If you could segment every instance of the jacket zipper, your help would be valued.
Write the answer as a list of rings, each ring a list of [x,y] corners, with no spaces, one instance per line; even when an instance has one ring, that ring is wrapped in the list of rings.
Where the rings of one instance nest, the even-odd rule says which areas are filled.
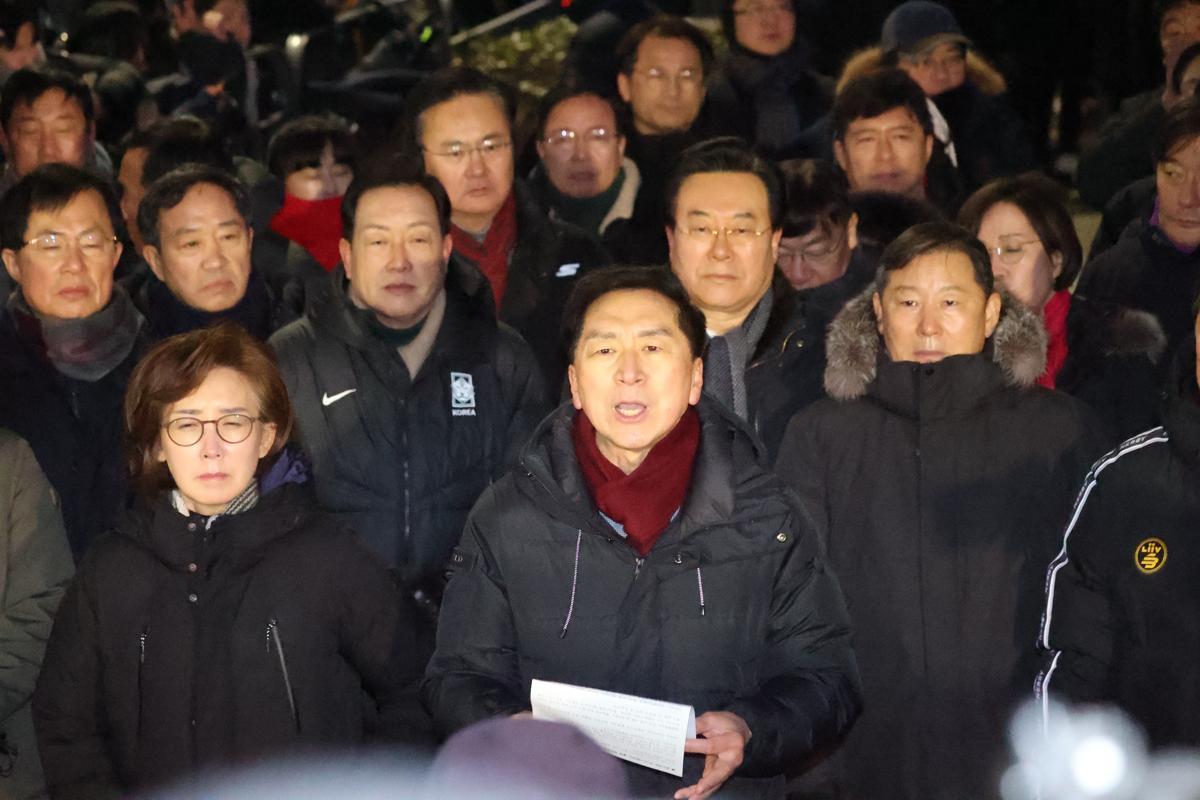
[[[645,557],[638,557],[635,561],[635,568],[634,579],[636,580],[639,574],[640,574],[640,570],[645,560]]]
[[[404,540],[406,544],[410,541],[410,492],[408,448],[407,433],[407,429],[402,427],[402,452],[405,453],[402,466],[403,474],[404,524]]]
[[[144,672],[146,652],[146,642],[148,635],[148,628],[144,628],[138,636],[138,645],[139,649],[137,681],[138,698],[137,715],[137,734],[140,739],[143,725],[144,695]]]
[[[268,623],[267,632],[267,644],[269,653],[271,641],[274,640],[275,647],[287,697],[291,716],[293,723],[298,733],[299,725],[294,694],[278,625],[276,618],[272,617]]]

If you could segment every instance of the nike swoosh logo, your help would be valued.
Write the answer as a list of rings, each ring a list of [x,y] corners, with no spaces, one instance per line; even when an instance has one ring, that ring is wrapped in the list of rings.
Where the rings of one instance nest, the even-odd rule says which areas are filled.
[[[329,406],[341,399],[356,391],[357,390],[353,388],[338,393],[332,396],[327,393],[323,393],[322,402],[323,406]]]

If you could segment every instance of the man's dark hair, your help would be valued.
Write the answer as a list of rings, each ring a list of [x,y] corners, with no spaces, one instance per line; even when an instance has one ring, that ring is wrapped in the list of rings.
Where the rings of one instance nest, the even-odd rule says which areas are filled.
[[[1184,48],[1179,55],[1169,79],[1172,90],[1178,96],[1182,91],[1182,80],[1188,68],[1200,55],[1200,42],[1195,42]]]
[[[88,54],[131,63],[135,60],[139,51],[144,51],[148,38],[146,22],[135,3],[124,0],[101,0],[85,9],[69,39],[72,53]]]
[[[669,39],[681,39],[689,42],[696,48],[700,56],[704,78],[711,74],[714,58],[714,53],[712,45],[705,33],[681,17],[669,15],[660,15],[640,22],[629,29],[617,45],[616,57],[620,72],[630,76],[636,63],[639,49],[642,42],[649,37]]]
[[[1176,151],[1200,135],[1200,100],[1189,99],[1167,112],[1152,145],[1152,153],[1155,163],[1163,163]]]
[[[39,40],[41,31],[40,16],[36,4],[27,0],[0,0],[0,48],[11,49],[15,45],[21,27],[27,23],[33,26],[34,41]]]
[[[900,69],[885,69],[867,73],[848,82],[834,99],[832,112],[835,140],[842,142],[851,123],[857,120],[877,117],[896,108],[905,108],[914,116],[927,136],[933,134],[933,127],[924,92],[915,81]]]
[[[185,115],[158,121],[145,130],[131,138],[126,150],[144,146],[148,151],[143,170],[142,185],[147,186],[182,164],[203,164],[233,174],[235,165],[221,138],[209,124],[197,117]]]
[[[881,251],[904,231],[917,224],[945,219],[939,210],[928,202],[885,191],[863,191],[850,194],[850,205],[858,215],[857,234],[859,246]]]
[[[970,232],[955,223],[939,221],[918,224],[899,235],[892,243],[885,248],[880,258],[876,275],[875,291],[881,295],[886,288],[890,272],[904,268],[917,258],[930,253],[943,252],[957,252],[967,256],[971,262],[975,279],[986,295],[990,296],[995,290],[989,255],[981,242]]]
[[[785,190],[785,210],[782,223],[783,237],[802,237],[818,229],[842,229],[848,224],[853,212],[849,202],[849,187],[845,176],[829,162],[815,159],[793,159],[780,164]]]
[[[625,136],[621,107],[612,96],[599,93],[592,89],[572,84],[560,84],[545,94],[539,103],[537,111],[537,139],[542,139],[545,135],[548,118],[557,106],[568,100],[579,97],[590,97],[595,98],[606,104],[612,112],[615,123],[615,131],[618,136]]]
[[[137,217],[138,226],[144,242],[157,248],[161,246],[159,224],[162,213],[176,207],[193,187],[200,184],[212,185],[226,192],[232,200],[239,214],[248,225],[251,218],[251,203],[246,189],[238,179],[226,171],[203,164],[186,164],[171,171],[154,181],[149,187],[138,208]]]
[[[99,101],[96,138],[106,144],[113,144],[121,140],[136,126],[139,109],[149,96],[146,84],[142,77],[131,64],[120,62],[100,74],[94,85],[95,93]]]
[[[61,210],[83,191],[95,190],[103,199],[114,233],[121,239],[127,238],[119,204],[110,183],[93,172],[61,163],[49,163],[37,167],[18,181],[0,199],[0,248],[18,250],[24,245],[30,214],[41,211],[52,212]]]
[[[431,196],[436,207],[440,229],[440,235],[444,236],[450,232],[451,204],[445,189],[436,178],[424,172],[417,160],[406,157],[399,157],[356,172],[342,200],[341,213],[343,224],[343,237],[352,241],[353,237],[357,206],[362,196],[373,189],[410,187],[424,190]]]
[[[763,183],[768,199],[770,222],[772,230],[778,230],[782,224],[783,214],[783,180],[775,163],[761,156],[737,137],[719,137],[693,145],[683,152],[669,176],[664,189],[666,224],[673,225],[679,191],[686,179],[696,174],[726,172],[753,174]]]
[[[707,339],[704,315],[691,302],[684,287],[671,270],[663,267],[627,266],[613,266],[588,272],[577,281],[565,305],[562,322],[562,339],[567,345],[567,352],[573,356],[583,331],[583,325],[587,312],[595,302],[605,295],[615,291],[638,290],[654,291],[671,302],[677,308],[677,322],[687,341],[693,358],[702,356]]]
[[[1059,253],[1063,260],[1061,272],[1054,283],[1054,290],[1060,291],[1071,286],[1082,265],[1082,247],[1066,204],[1068,195],[1059,183],[1040,172],[1030,172],[1017,176],[997,179],[982,187],[969,197],[960,210],[958,220],[963,227],[977,235],[984,215],[992,208],[1001,203],[1009,203],[1020,210],[1037,234],[1047,254]]]
[[[334,161],[354,168],[356,164],[356,143],[351,125],[347,120],[331,115],[310,115],[297,118],[281,126],[270,140],[267,156],[268,168],[275,176],[283,180],[296,171],[319,166],[321,158],[327,145],[331,146]]]
[[[69,72],[53,67],[40,66],[22,68],[11,74],[0,90],[0,124],[7,133],[10,129],[11,118],[18,105],[30,105],[47,92],[57,89],[78,103],[88,124],[94,122],[94,107],[92,93],[88,86]]]
[[[409,93],[406,103],[414,152],[419,152],[421,145],[423,114],[432,107],[464,95],[488,94],[495,98],[500,105],[511,132],[514,123],[516,108],[516,96],[508,85],[487,75],[481,71],[471,67],[459,66],[440,69],[432,73],[418,83]]]

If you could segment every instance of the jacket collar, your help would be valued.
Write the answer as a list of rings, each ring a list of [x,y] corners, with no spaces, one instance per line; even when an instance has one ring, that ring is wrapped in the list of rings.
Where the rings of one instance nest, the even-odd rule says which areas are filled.
[[[870,287],[848,303],[831,323],[827,339],[827,362],[824,383],[827,394],[835,399],[852,400],[867,396],[883,365],[891,365],[888,370],[896,375],[912,368],[912,364],[891,362],[883,350],[871,301],[874,287]],[[999,372],[1002,385],[1030,387],[1044,371],[1046,355],[1046,333],[1039,317],[1002,292],[1001,318],[985,349],[975,360],[994,363]],[[945,358],[946,369],[937,365],[923,365],[922,373],[954,373],[967,368],[959,365],[971,356]]]
[[[448,263],[445,283],[446,305],[442,321],[427,362],[442,356],[461,357],[475,359],[486,356],[486,349],[480,346],[481,339],[496,329],[496,325],[490,291],[482,274],[473,266],[453,256]],[[308,315],[315,326],[356,350],[382,349],[386,346],[368,331],[359,316],[359,311],[349,296],[349,282],[345,275],[344,266],[339,263],[332,276],[332,289],[315,302]]]
[[[751,468],[752,464],[760,465],[765,457],[761,447],[743,423],[717,403],[703,396],[697,409],[701,419],[701,441],[690,487],[679,517],[680,525],[669,528],[655,547],[670,546],[693,531],[728,522],[735,517],[739,490],[758,481],[765,471]],[[572,527],[608,535],[590,497],[575,455],[570,426],[577,410],[567,401],[542,422],[522,451],[519,462],[528,481],[518,482],[530,499],[552,517]]]

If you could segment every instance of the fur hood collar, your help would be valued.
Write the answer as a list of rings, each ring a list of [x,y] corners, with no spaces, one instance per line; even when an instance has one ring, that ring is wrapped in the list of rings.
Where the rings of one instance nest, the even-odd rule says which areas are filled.
[[[824,378],[825,391],[830,397],[841,400],[853,400],[865,396],[869,385],[875,379],[882,341],[878,332],[871,300],[874,289],[873,285],[849,302],[830,324],[827,339],[827,361]],[[1045,370],[1047,342],[1046,333],[1041,318],[1001,291],[1002,307],[1000,320],[989,342],[993,360],[1001,369],[1006,383],[1013,386],[1026,387],[1033,386]]]
[[[1002,94],[1006,91],[1006,83],[1001,73],[973,49],[967,48],[967,81],[975,85],[984,95],[994,96]],[[877,45],[854,53],[846,63],[836,85],[836,92],[840,93],[844,87],[850,80],[882,68],[884,59],[882,51]]]

